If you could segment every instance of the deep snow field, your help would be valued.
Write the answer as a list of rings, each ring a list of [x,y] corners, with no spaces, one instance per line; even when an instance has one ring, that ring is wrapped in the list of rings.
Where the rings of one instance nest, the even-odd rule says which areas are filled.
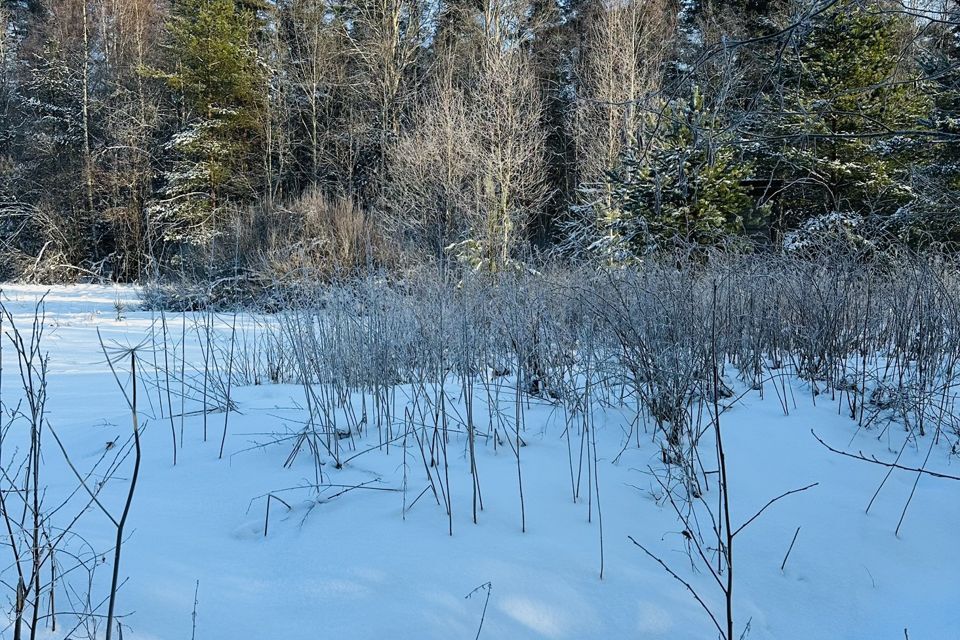
[[[304,423],[304,391],[296,384],[235,387],[223,459],[218,458],[224,413],[208,415],[208,439],[204,443],[202,415],[174,416],[174,431],[185,434],[172,465],[170,417],[161,413],[156,388],[142,388],[143,458],[122,552],[118,606],[125,640],[202,640],[352,638],[469,639],[480,638],[633,638],[678,640],[716,638],[716,629],[688,591],[628,539],[630,535],[666,561],[718,611],[723,598],[709,574],[692,568],[677,519],[647,469],[661,467],[659,446],[645,433],[617,459],[628,435],[627,415],[611,409],[595,413],[604,572],[600,579],[600,536],[596,507],[583,496],[574,504],[562,411],[542,399],[529,398],[521,453],[526,530],[522,533],[516,459],[510,447],[478,438],[477,462],[484,508],[474,525],[466,439],[454,434],[449,445],[453,536],[449,535],[447,513],[430,492],[420,457],[398,445],[361,455],[338,470],[326,465],[324,483],[346,486],[369,483],[358,489],[285,490],[314,483],[314,467],[306,454],[286,466],[291,440],[272,443]],[[734,612],[738,633],[753,639],[960,639],[960,481],[921,476],[898,537],[894,533],[917,474],[894,470],[867,515],[864,510],[888,469],[831,453],[812,436],[811,428],[832,447],[892,461],[907,437],[902,427],[860,431],[827,395],[814,400],[805,382],[793,380],[789,416],[774,396],[749,392],[723,416],[734,524],[744,522],[778,494],[816,482],[818,486],[776,502],[737,537]],[[28,328],[37,297],[47,292],[43,350],[49,353],[47,419],[80,470],[92,468],[109,442],[129,441],[130,413],[101,350],[97,329],[109,345],[137,345],[149,336],[155,315],[140,309],[135,289],[89,286],[46,288],[3,284],[3,300],[21,326]],[[77,521],[76,530],[102,557],[90,596],[99,603],[108,593],[114,530],[102,513],[92,507]],[[44,443],[44,471],[50,504],[77,484],[54,441]],[[1,399],[8,411],[22,394],[15,355],[4,336]],[[131,465],[129,457],[103,489],[102,502],[118,514],[126,495]],[[0,544],[0,606],[11,611],[14,597],[10,547]],[[945,444],[934,447],[926,468],[960,476],[960,460]],[[914,468],[924,463],[928,440],[906,446],[899,464]],[[272,500],[268,534],[264,535],[266,495],[272,491],[291,507]],[[379,443],[369,432],[352,443],[358,453]],[[177,340],[182,318],[171,312],[165,318]],[[203,365],[198,348],[187,348],[190,366]],[[63,621],[55,633],[47,627],[41,637],[66,637]],[[780,568],[798,526],[800,530],[783,572]],[[230,317],[220,317],[216,331],[230,331]],[[68,596],[57,594],[57,611],[69,608]],[[5,465],[13,450],[9,444],[0,454]],[[478,396],[476,411],[482,416],[486,399]],[[130,368],[120,362],[117,373],[123,378]],[[73,517],[66,508],[53,519]],[[87,638],[83,628],[68,637]]]

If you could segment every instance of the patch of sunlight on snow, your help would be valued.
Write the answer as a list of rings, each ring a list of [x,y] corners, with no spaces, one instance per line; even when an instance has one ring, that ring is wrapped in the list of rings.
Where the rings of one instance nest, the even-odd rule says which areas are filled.
[[[564,628],[568,626],[563,613],[554,607],[525,598],[511,598],[501,605],[501,609],[509,616],[526,627],[544,636],[558,638],[564,636]]]
[[[345,597],[352,597],[357,598],[370,595],[372,591],[369,587],[358,582],[346,579],[331,578],[312,582],[311,585],[311,591],[316,595],[320,597],[330,597],[334,596]]]
[[[638,631],[644,633],[663,634],[673,628],[673,621],[667,610],[651,602],[641,602],[638,607]]]

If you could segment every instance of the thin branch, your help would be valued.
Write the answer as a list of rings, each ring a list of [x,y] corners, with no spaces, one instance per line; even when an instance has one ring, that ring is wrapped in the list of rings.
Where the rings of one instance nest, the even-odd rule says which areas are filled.
[[[879,460],[873,456],[867,456],[861,452],[854,454],[836,449],[832,447],[825,442],[811,429],[811,434],[826,448],[832,452],[847,457],[887,467],[929,475],[929,476],[939,478],[960,481],[960,476],[951,475],[920,468],[910,467],[893,463],[886,462]]]

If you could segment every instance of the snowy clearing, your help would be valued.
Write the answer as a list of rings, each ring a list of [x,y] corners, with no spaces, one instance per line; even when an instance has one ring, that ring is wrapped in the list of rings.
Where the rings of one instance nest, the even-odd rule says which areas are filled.
[[[135,289],[89,286],[47,288],[4,284],[3,299],[21,331],[28,333],[35,303],[46,292],[42,351],[48,352],[46,419],[81,473],[93,468],[107,449],[124,450],[130,443],[130,412],[101,351],[97,330],[108,346],[146,344],[143,359],[181,358],[145,375],[140,400],[143,459],[124,537],[117,608],[126,640],[277,638],[474,638],[544,638],[711,638],[718,632],[691,594],[627,537],[631,536],[665,561],[718,611],[724,600],[711,575],[688,557],[682,527],[650,471],[662,469],[662,451],[649,426],[637,423],[631,437],[630,412],[601,404],[591,411],[597,464],[593,477],[575,436],[571,451],[564,409],[550,399],[523,395],[522,461],[523,533],[517,459],[509,435],[476,438],[476,464],[483,506],[474,525],[468,441],[461,430],[450,429],[445,468],[432,469],[449,501],[434,495],[415,434],[392,433],[392,442],[372,427],[373,399],[355,392],[351,398],[354,416],[336,414],[337,425],[368,425],[338,437],[343,468],[325,462],[319,472],[306,446],[292,456],[297,435],[309,420],[301,384],[236,384],[228,393],[235,409],[201,415],[195,393],[180,403],[181,376],[168,383],[156,371],[201,371],[206,355],[197,339],[203,314],[165,314],[170,343],[185,339],[187,349],[152,351],[161,316],[140,309]],[[817,482],[815,487],[776,502],[739,534],[733,602],[738,632],[751,639],[872,638],[960,639],[960,481],[921,476],[898,536],[894,534],[918,474],[895,469],[866,515],[865,509],[889,469],[831,453],[810,432],[836,449],[893,461],[908,437],[902,425],[860,430],[829,393],[814,398],[808,382],[784,377],[789,416],[770,388],[763,397],[732,381],[735,401],[722,418],[733,526],[744,523],[775,496]],[[73,529],[101,560],[92,580],[91,597],[100,614],[109,590],[115,530],[103,513],[89,504]],[[70,496],[68,506],[50,516],[50,528],[65,526],[87,502],[54,440],[43,449],[44,502],[53,505]],[[88,637],[96,617],[68,636],[87,577],[85,573],[62,577],[56,588],[57,631],[45,617],[41,637]],[[509,375],[496,377],[494,417],[486,386],[474,391],[475,422],[485,428],[515,409],[514,385]],[[960,469],[945,440],[926,458],[929,437],[905,447],[898,463],[958,476]],[[24,393],[12,344],[4,336],[2,386],[3,424]],[[108,511],[120,513],[129,487],[131,459],[128,454],[98,496]],[[16,577],[8,544],[1,548],[4,612],[14,608]],[[0,450],[3,465],[21,454],[27,427],[15,419]],[[393,414],[401,422],[414,388],[402,384],[395,389]],[[459,384],[445,395],[450,414],[464,413],[464,397]],[[235,318],[221,313],[210,331],[229,338]],[[118,359],[116,370],[129,392],[129,364]],[[237,333],[250,336],[251,318],[239,317]],[[572,498],[577,472],[583,485],[576,503]],[[171,432],[176,436],[177,466],[172,465]],[[223,456],[218,455],[226,417],[228,424]]]

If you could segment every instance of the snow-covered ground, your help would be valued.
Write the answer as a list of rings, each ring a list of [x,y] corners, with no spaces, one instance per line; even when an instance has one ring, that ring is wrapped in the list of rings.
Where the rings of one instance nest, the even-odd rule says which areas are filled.
[[[142,390],[143,459],[122,553],[119,607],[127,640],[160,639],[475,638],[480,624],[490,585],[480,638],[713,638],[717,631],[690,593],[628,539],[629,535],[662,557],[719,612],[723,598],[708,572],[692,570],[675,512],[655,499],[660,492],[647,467],[661,468],[659,447],[645,434],[615,461],[625,442],[627,415],[611,409],[595,414],[604,571],[600,579],[600,534],[596,504],[571,499],[570,466],[562,412],[544,400],[530,399],[521,454],[526,528],[522,533],[516,459],[510,447],[478,439],[477,463],[484,508],[474,525],[466,439],[455,435],[449,446],[453,536],[449,535],[447,513],[428,491],[410,508],[428,484],[419,456],[398,446],[357,457],[339,470],[326,465],[324,482],[339,485],[371,484],[345,493],[287,489],[313,483],[314,468],[306,454],[285,466],[292,442],[268,443],[298,428],[305,417],[303,388],[291,385],[236,387],[223,458],[218,457],[225,414],[208,415],[208,439],[204,443],[202,415],[185,416],[176,467],[172,464],[169,416],[161,416],[154,390]],[[865,509],[887,469],[830,453],[812,437],[811,429],[836,448],[892,460],[904,442],[904,429],[860,430],[826,396],[814,403],[804,383],[792,382],[796,405],[786,416],[775,396],[749,393],[723,416],[734,524],[745,521],[775,495],[816,482],[818,486],[777,502],[738,536],[734,597],[737,632],[754,639],[872,638],[960,640],[960,482],[922,476],[898,537],[894,533],[917,474],[895,470],[867,515]],[[138,310],[136,290],[78,285],[48,291],[43,349],[49,353],[47,419],[81,471],[93,466],[109,442],[126,442],[130,432],[130,412],[101,352],[96,329],[109,344],[137,345],[151,332],[152,313]],[[106,597],[114,531],[106,517],[92,507],[75,525],[89,545],[104,555],[94,583],[95,601]],[[43,451],[49,500],[77,485],[54,442]],[[47,288],[3,285],[4,301],[22,326],[28,326],[34,302]],[[22,393],[10,342],[4,337],[2,399],[8,409]],[[103,503],[118,513],[128,488],[129,458],[103,491]],[[937,445],[927,467],[960,476],[958,457]],[[922,465],[928,441],[906,447],[899,463],[912,467]],[[12,584],[9,548],[0,546],[3,584]],[[265,495],[271,492],[289,504],[272,501],[268,533],[264,537]],[[375,432],[354,442],[358,452],[378,443]],[[172,335],[180,332],[180,316],[167,315]],[[0,603],[13,602],[13,590],[1,585]],[[780,568],[798,526],[800,530],[784,571]],[[186,355],[198,365],[201,351],[192,347]],[[58,594],[57,611],[68,609],[68,599]]]

